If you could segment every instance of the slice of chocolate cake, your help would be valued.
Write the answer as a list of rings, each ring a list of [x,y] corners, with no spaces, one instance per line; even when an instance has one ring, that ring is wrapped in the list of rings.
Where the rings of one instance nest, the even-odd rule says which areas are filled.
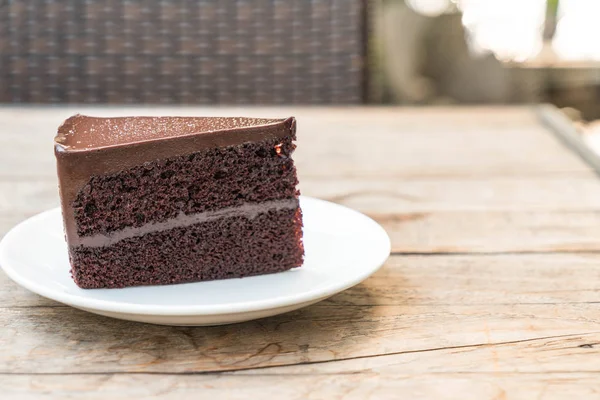
[[[168,284],[256,275],[284,271],[301,265],[303,258],[301,211],[299,207],[296,171],[291,156],[295,146],[295,119],[152,117],[99,118],[77,115],[68,119],[59,127],[55,143],[62,208],[73,278],[81,288],[113,288],[140,285]]]

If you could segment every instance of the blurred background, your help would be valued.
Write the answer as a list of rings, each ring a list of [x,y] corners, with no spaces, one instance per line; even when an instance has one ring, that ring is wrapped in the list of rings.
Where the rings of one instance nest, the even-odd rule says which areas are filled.
[[[565,111],[590,138],[599,129],[600,107],[600,0],[90,0],[0,0],[0,103],[214,104],[408,104],[412,105],[553,103]]]

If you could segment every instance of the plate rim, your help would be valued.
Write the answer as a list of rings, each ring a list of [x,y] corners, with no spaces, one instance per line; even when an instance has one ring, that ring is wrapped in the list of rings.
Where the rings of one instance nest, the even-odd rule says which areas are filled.
[[[391,242],[388,234],[376,221],[362,213],[346,206],[320,199],[301,195],[299,201],[320,203],[332,207],[342,208],[354,214],[356,218],[361,218],[371,224],[385,247],[371,268],[356,275],[356,277],[341,284],[332,283],[324,288],[303,292],[289,296],[258,300],[247,303],[241,302],[211,305],[148,305],[125,303],[117,301],[90,298],[80,295],[57,291],[35,281],[22,277],[16,269],[9,266],[11,262],[6,262],[6,253],[13,236],[26,225],[43,218],[48,214],[60,212],[60,206],[36,214],[22,221],[9,230],[0,241],[0,268],[15,282],[26,289],[43,297],[71,306],[117,313],[164,316],[223,315],[245,313],[278,308],[315,300],[319,301],[343,291],[360,283],[379,270],[390,256],[391,250]],[[204,282],[191,282],[183,284],[201,284]]]

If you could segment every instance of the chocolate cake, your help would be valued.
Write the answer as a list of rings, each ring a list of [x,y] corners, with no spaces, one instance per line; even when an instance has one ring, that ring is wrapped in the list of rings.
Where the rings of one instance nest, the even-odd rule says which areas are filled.
[[[291,155],[295,148],[295,119],[151,117],[99,118],[77,115],[68,119],[59,127],[55,144],[62,209],[73,279],[81,288],[113,288],[140,285],[166,284],[239,277],[278,272],[301,266],[303,260],[302,217],[298,199],[296,170]]]

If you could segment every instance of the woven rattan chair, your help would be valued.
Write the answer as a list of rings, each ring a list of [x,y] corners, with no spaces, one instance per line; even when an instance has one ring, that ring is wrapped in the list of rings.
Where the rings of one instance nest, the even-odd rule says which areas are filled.
[[[0,0],[0,103],[108,103],[275,104],[299,103],[310,104],[339,104],[360,103],[365,100],[365,42],[366,0]]]

